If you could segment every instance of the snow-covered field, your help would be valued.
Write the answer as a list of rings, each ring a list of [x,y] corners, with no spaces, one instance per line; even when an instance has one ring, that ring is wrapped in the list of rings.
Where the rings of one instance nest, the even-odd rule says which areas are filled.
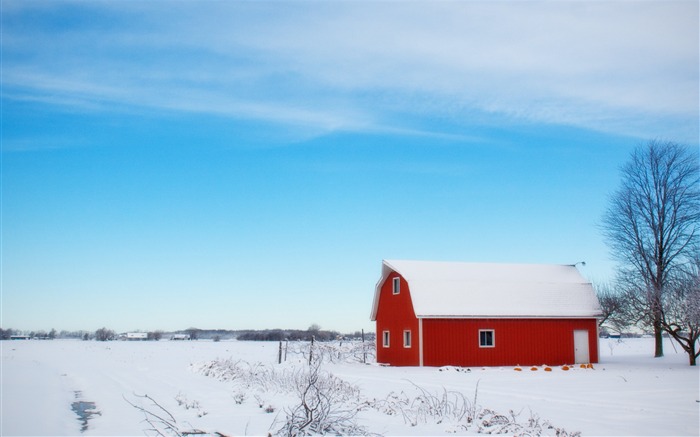
[[[2,341],[2,380],[1,435],[144,435],[150,427],[143,412],[128,403],[165,414],[140,394],[150,396],[172,415],[180,431],[197,429],[227,435],[266,435],[282,428],[287,413],[300,402],[297,393],[283,390],[275,378],[292,378],[309,370],[305,357],[291,353],[285,363],[278,365],[278,343],[223,341],[98,342],[92,341],[57,340],[53,341]],[[355,422],[371,433],[389,435],[434,435],[441,434],[476,435],[478,426],[445,414],[442,422],[415,401],[424,393],[433,394],[440,400],[445,390],[461,393],[464,398],[448,392],[448,399],[465,399],[472,404],[476,393],[476,406],[509,416],[511,409],[522,423],[536,417],[570,433],[580,432],[584,435],[700,435],[700,380],[697,368],[688,367],[686,355],[667,342],[664,359],[651,358],[653,339],[627,339],[620,343],[615,340],[600,340],[601,362],[592,369],[575,368],[567,372],[555,366],[552,371],[505,368],[473,368],[469,370],[450,368],[394,368],[350,362],[323,363],[322,369],[347,383],[354,391],[354,402],[361,406]],[[95,402],[86,430],[72,407],[78,402]],[[227,365],[247,371],[247,382],[241,373],[223,373]]]

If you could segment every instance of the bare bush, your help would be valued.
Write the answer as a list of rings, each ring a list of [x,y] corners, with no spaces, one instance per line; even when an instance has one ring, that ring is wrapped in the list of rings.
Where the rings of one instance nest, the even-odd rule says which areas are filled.
[[[287,354],[294,356],[300,356],[307,362],[310,356],[315,360],[331,363],[371,363],[376,362],[376,345],[374,341],[367,341],[363,342],[354,340],[350,341],[346,341],[310,342],[293,342],[287,345]]]
[[[456,425],[456,430],[468,430],[473,429],[480,434],[508,434],[516,436],[530,436],[553,435],[559,437],[576,437],[581,435],[577,432],[570,433],[563,429],[553,426],[549,421],[543,420],[531,412],[529,417],[523,421],[519,420],[520,413],[514,413],[511,409],[508,414],[503,414],[490,409],[483,408],[477,404],[478,394],[478,381],[474,393],[473,400],[469,400],[461,392],[443,390],[434,394],[412,383],[418,391],[418,395],[410,398],[404,391],[398,394],[394,392],[390,393],[386,399],[367,402],[368,406],[388,415],[401,415],[405,423],[414,426],[425,423],[450,424]]]
[[[240,391],[235,393],[234,393],[233,397],[236,404],[240,405],[244,403],[247,398],[247,395],[245,391]]]
[[[501,414],[489,409],[484,409],[479,412],[476,423],[478,433],[483,434],[507,434],[517,436],[532,436],[553,435],[559,437],[580,437],[581,432],[568,432],[564,429],[555,427],[548,421],[542,419],[531,411],[529,417],[524,421],[518,421],[521,412],[515,414],[513,410],[509,410],[508,415]]]
[[[286,416],[282,427],[277,430],[277,434],[290,436],[311,435],[363,435],[367,434],[366,430],[357,424],[356,419],[357,413],[362,409],[359,394],[359,390],[345,382],[325,372],[320,372],[320,362],[314,362],[307,372],[295,374],[296,388],[300,403],[286,410]]]
[[[230,381],[235,383],[244,389],[256,389],[266,392],[271,391],[281,393],[289,393],[293,392],[295,388],[294,381],[294,371],[286,368],[280,369],[260,363],[250,363],[244,360],[238,360],[226,359],[224,360],[216,360],[205,363],[195,364],[191,366],[192,370],[203,375],[215,378],[222,381]]]
[[[200,404],[197,400],[190,401],[185,395],[180,392],[175,398],[176,402],[186,410],[196,410],[198,417],[202,417],[208,414],[207,411],[203,410]]]
[[[124,400],[133,407],[142,412],[145,417],[144,421],[151,427],[144,429],[144,434],[148,435],[164,437],[185,437],[195,435],[222,435],[219,433],[210,433],[197,429],[183,429],[172,414],[150,396],[134,394],[137,403],[132,402],[123,396]],[[199,409],[199,403],[197,401],[189,402],[185,396],[180,393],[176,398],[177,403],[187,409],[194,408],[199,410],[198,416],[201,417],[207,414]]]
[[[243,390],[258,390],[262,392],[294,393],[299,397],[299,403],[285,410],[284,418],[273,423],[273,427],[279,427],[274,433],[284,435],[307,435],[314,434],[359,435],[366,434],[365,430],[355,422],[356,414],[368,405],[362,400],[359,388],[321,370],[322,358],[312,360],[312,364],[306,369],[279,369],[259,363],[252,364],[241,360],[216,360],[211,362],[193,366],[194,371],[225,381],[233,381]],[[254,396],[260,408],[265,404],[263,397],[256,394]],[[244,391],[240,391],[233,395],[236,403],[241,403],[246,399],[237,395]],[[270,414],[275,411],[275,407],[268,405],[264,410]]]
[[[151,397],[147,395],[141,395],[133,394],[136,398],[140,399],[140,404],[136,404],[130,401],[124,396],[124,400],[132,406],[142,412],[145,417],[144,421],[151,427],[143,431],[147,435],[161,436],[165,437],[168,436],[181,437],[183,434],[174,416]],[[142,405],[146,401],[146,406]]]
[[[470,402],[462,393],[443,389],[441,393],[436,394],[429,392],[425,389],[412,383],[419,393],[416,397],[409,397],[404,391],[399,394],[392,392],[385,399],[368,403],[371,407],[387,415],[401,415],[406,423],[412,426],[430,422],[439,424],[448,421],[454,423],[465,422],[469,424],[473,421],[477,413],[477,408],[475,404],[478,387],[478,382],[474,402]]]

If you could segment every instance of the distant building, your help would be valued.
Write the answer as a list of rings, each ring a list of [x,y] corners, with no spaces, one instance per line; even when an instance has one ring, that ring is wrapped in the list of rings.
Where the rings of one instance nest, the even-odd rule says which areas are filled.
[[[29,340],[32,338],[28,335],[11,335],[10,338],[10,340]]]
[[[377,362],[400,366],[494,366],[590,363],[598,362],[598,318],[601,314],[599,303],[591,284],[583,278],[574,265],[539,265],[404,261],[385,261],[375,290],[371,319],[376,322]]]
[[[181,341],[184,340],[190,340],[190,335],[186,334],[174,334],[171,338],[171,340]]]
[[[132,332],[126,334],[126,340],[133,341],[143,341],[148,340],[148,335],[147,333],[139,332]]]

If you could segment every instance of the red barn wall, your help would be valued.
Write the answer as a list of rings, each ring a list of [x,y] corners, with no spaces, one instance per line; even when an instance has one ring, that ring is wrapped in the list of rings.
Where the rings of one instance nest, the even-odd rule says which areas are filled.
[[[574,330],[588,330],[590,362],[598,363],[597,319],[423,319],[423,338],[424,366],[442,366],[446,365],[467,366],[551,365],[574,364]],[[493,329],[495,333],[495,348],[479,348],[479,330]]]
[[[389,364],[396,366],[419,366],[419,345],[418,322],[413,307],[408,284],[399,274],[392,272],[385,281],[381,288],[376,319],[377,351],[377,362]],[[411,348],[404,348],[403,334],[404,330],[411,330]],[[394,296],[392,282],[394,277],[400,277],[400,293]],[[383,347],[383,331],[390,331],[390,348]]]

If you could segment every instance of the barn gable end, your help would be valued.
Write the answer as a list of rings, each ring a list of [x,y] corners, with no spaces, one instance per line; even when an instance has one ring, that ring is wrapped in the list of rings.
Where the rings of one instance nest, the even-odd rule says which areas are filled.
[[[379,362],[403,366],[419,365],[418,321],[413,306],[409,286],[405,279],[399,274],[395,272],[390,272],[381,284],[377,284],[379,288],[376,298],[382,304],[377,306],[377,358]],[[395,282],[399,289],[395,291]]]

